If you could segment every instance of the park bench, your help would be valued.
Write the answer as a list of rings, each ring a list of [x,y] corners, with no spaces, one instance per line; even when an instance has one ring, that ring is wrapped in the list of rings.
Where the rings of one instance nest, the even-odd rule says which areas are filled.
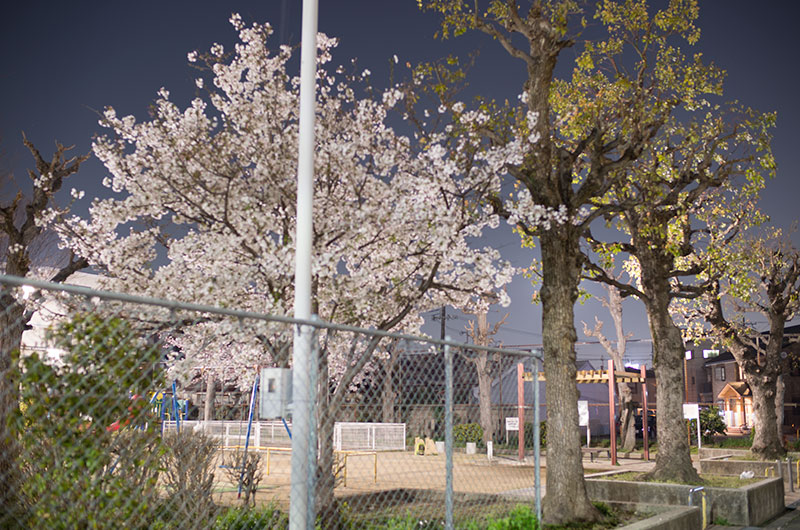
[[[601,454],[605,453],[610,460],[611,456],[611,452],[609,448],[582,448],[582,454],[588,454],[591,462],[595,462],[595,457],[599,458]]]

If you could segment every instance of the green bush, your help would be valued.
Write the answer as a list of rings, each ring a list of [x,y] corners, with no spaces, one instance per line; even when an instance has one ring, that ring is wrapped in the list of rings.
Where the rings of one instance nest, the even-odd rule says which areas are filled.
[[[534,443],[534,427],[533,423],[526,423],[524,427],[525,432],[525,436],[524,441],[526,447],[533,447]],[[545,420],[540,423],[540,429],[539,433],[540,441],[540,446],[546,446],[547,438],[547,425]]]
[[[481,442],[483,438],[483,428],[477,423],[469,423],[467,424],[459,424],[455,425],[453,431],[454,441],[459,443],[476,442],[474,443]]]
[[[218,516],[212,526],[213,530],[238,530],[271,529],[280,530],[288,528],[288,516],[284,513],[280,511],[274,506],[270,506],[259,509],[235,508],[230,508]]]
[[[710,444],[716,435],[725,435],[726,425],[719,414],[719,410],[715,405],[708,408],[701,409],[699,413],[700,425],[703,444]],[[697,425],[697,420],[690,420],[691,425],[690,429],[693,435],[696,439]]]
[[[538,527],[535,511],[525,505],[519,505],[514,508],[509,516],[492,521],[486,526],[487,530],[527,530],[539,528]]]
[[[93,314],[79,314],[47,334],[47,344],[61,353],[54,359],[36,352],[21,358],[19,414],[13,419],[15,431],[22,433],[20,462],[24,473],[21,494],[29,503],[27,526],[54,528],[101,528],[123,524],[129,527],[148,526],[158,508],[158,433],[154,431],[146,400],[132,397],[146,395],[158,378],[153,374],[161,356],[160,348],[149,345],[121,318],[102,318]]]

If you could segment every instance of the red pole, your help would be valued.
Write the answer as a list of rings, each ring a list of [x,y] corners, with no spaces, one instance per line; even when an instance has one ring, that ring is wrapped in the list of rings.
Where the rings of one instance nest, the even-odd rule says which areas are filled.
[[[518,457],[520,462],[524,461],[524,398],[523,365],[522,363],[518,363],[517,367],[518,383],[518,418],[519,420],[518,425],[519,429],[518,434]]]
[[[646,366],[641,366],[643,404],[642,415],[643,440],[644,448],[644,459],[649,461],[649,447],[648,430],[649,425],[647,408],[648,404],[647,384],[646,377]]]
[[[614,387],[615,381],[613,359],[608,359],[608,376],[609,398],[609,410],[610,432],[610,442],[611,462],[612,466],[617,464],[616,443],[615,409],[615,391]]]

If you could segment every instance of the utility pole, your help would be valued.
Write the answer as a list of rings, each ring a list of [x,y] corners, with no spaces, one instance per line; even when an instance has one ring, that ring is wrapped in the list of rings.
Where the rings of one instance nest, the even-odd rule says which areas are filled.
[[[440,317],[441,322],[440,333],[440,339],[444,341],[446,334],[445,336],[446,329],[445,331],[446,317],[446,306],[442,306],[441,308]]]

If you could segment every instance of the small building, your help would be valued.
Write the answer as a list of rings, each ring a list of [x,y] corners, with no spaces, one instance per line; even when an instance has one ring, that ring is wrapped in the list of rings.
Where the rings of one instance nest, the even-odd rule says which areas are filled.
[[[725,422],[728,427],[742,428],[751,424],[752,413],[752,394],[748,384],[743,381],[728,382],[722,389],[717,397],[717,401],[720,405],[720,409],[723,413]]]

